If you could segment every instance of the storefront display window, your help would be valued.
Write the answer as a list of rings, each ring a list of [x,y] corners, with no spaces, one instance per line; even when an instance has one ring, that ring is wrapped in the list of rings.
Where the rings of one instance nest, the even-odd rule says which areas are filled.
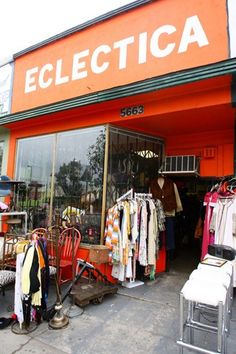
[[[54,214],[54,210],[58,209],[67,223],[71,212],[76,213],[78,223],[85,240],[89,239],[89,241],[99,243],[100,233],[102,197],[104,148],[105,140],[105,131],[104,127],[95,127],[32,138],[22,139],[18,141],[17,155],[16,176],[17,179],[25,182],[20,191],[20,197],[18,203],[18,208],[27,210],[29,215],[29,227],[32,228],[42,226],[46,226],[51,223],[50,216]]]
[[[109,131],[109,153],[108,164],[107,187],[107,207],[114,205],[117,198],[132,188],[137,192],[142,193],[147,193],[148,191],[149,180],[155,177],[157,174],[162,162],[163,150],[163,143],[160,139],[146,135],[126,130],[111,127]]]
[[[0,141],[0,171],[2,174],[2,166],[3,158],[4,146],[4,142],[2,141]]]
[[[116,199],[131,188],[140,193],[148,192],[149,180],[156,175],[161,165],[163,153],[163,142],[159,139],[130,131],[108,126],[107,131],[105,126],[96,127],[74,130],[18,140],[17,150],[16,179],[26,182],[20,186],[20,192],[18,198],[18,209],[27,211],[29,216],[29,228],[44,227],[51,225],[56,210],[60,212],[64,223],[70,223],[71,213],[76,215],[77,226],[81,232],[83,241],[90,243],[99,243],[103,232],[102,220],[104,219],[105,210],[116,202]],[[106,157],[107,164],[107,175],[104,181],[104,163]],[[108,143],[105,157],[105,150],[106,136]],[[103,198],[106,194],[106,203],[102,203]]]
[[[104,127],[98,127],[60,133],[57,137],[57,142],[55,172],[55,182],[53,207],[60,210],[65,220],[69,219],[71,213],[75,213],[77,217],[77,221],[84,241],[92,243],[99,243],[100,237],[101,212],[102,204],[102,190],[103,182],[104,160],[105,131]]]
[[[55,137],[54,135],[46,135],[44,136],[39,136],[25,139],[21,139],[18,141],[16,165],[16,179],[25,183],[20,185],[19,196],[17,208],[21,210],[26,210],[28,214],[28,222],[29,228],[34,228],[40,226],[45,227],[48,222],[52,177],[53,153],[53,149]]]

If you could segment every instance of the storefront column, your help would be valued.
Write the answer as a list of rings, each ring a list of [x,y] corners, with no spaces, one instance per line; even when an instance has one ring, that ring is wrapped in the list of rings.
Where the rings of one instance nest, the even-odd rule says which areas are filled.
[[[235,109],[235,113],[234,128],[234,175],[236,175],[236,74],[232,75],[232,86],[231,90],[232,100],[232,105]]]
[[[106,125],[106,130],[105,145],[104,164],[103,183],[102,203],[101,224],[101,227],[100,244],[103,244],[104,228],[105,217],[106,209],[106,200],[107,182],[107,176],[108,162],[109,144],[109,125]]]

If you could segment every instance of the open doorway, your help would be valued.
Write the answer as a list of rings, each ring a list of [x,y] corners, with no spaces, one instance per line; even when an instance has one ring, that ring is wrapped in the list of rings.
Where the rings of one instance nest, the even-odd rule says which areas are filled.
[[[213,185],[217,182],[215,178],[204,178],[197,176],[169,176],[177,186],[179,193],[183,209],[183,211],[176,214],[175,221],[175,248],[173,256],[169,261],[167,267],[175,270],[189,272],[196,267],[200,260],[201,256],[203,229],[205,214],[204,198],[206,193],[210,190]]]

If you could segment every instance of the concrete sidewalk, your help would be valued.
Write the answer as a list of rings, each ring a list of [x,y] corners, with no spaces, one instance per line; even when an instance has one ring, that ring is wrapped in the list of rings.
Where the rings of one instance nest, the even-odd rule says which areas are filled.
[[[10,327],[0,331],[0,354],[7,354],[20,353],[18,354],[32,353],[36,354],[40,353],[49,354],[57,353],[84,354],[90,353],[103,354],[113,353],[120,354],[144,353],[175,354],[179,352],[179,348],[176,344],[179,328],[179,292],[189,275],[189,271],[172,270],[172,266],[169,273],[160,274],[155,281],[150,281],[138,287],[130,289],[120,287],[117,295],[107,295],[101,304],[86,306],[82,315],[71,319],[67,327],[60,330],[49,329],[47,321],[40,324],[36,330],[26,335],[17,335],[12,332]],[[236,301],[234,301],[234,311],[231,323],[231,332],[227,340],[227,354],[236,354]],[[13,305],[13,291],[6,291],[6,296],[0,298],[0,306],[1,316],[9,317],[10,313],[6,311]],[[203,336],[204,342],[212,342],[214,334]],[[71,304],[68,297],[62,307],[66,311]],[[185,349],[183,353],[189,353]]]

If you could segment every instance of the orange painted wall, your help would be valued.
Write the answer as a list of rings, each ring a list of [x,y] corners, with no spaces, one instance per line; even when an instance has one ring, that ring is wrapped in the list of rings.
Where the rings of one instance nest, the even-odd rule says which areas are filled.
[[[200,157],[200,174],[202,177],[213,176],[219,177],[227,175],[234,175],[234,134],[233,130],[223,130],[219,131],[205,132],[197,134],[190,134],[182,136],[168,137],[166,141],[166,154],[170,156],[175,155],[195,155]]]
[[[193,154],[201,157],[201,176],[211,175],[218,176],[232,174],[233,170],[234,119],[235,111],[231,105],[230,87],[231,81],[230,75],[217,78],[204,80],[195,83],[178,86],[172,88],[101,103],[58,112],[6,125],[11,130],[10,139],[8,176],[14,177],[15,154],[17,139],[26,137],[52,133],[102,124],[110,123],[125,128],[130,129],[163,138],[166,142],[166,151],[168,155]],[[120,108],[137,104],[144,104],[144,113],[140,116],[124,118],[120,118]],[[214,158],[205,158],[203,154],[206,147],[214,147],[215,154]]]

